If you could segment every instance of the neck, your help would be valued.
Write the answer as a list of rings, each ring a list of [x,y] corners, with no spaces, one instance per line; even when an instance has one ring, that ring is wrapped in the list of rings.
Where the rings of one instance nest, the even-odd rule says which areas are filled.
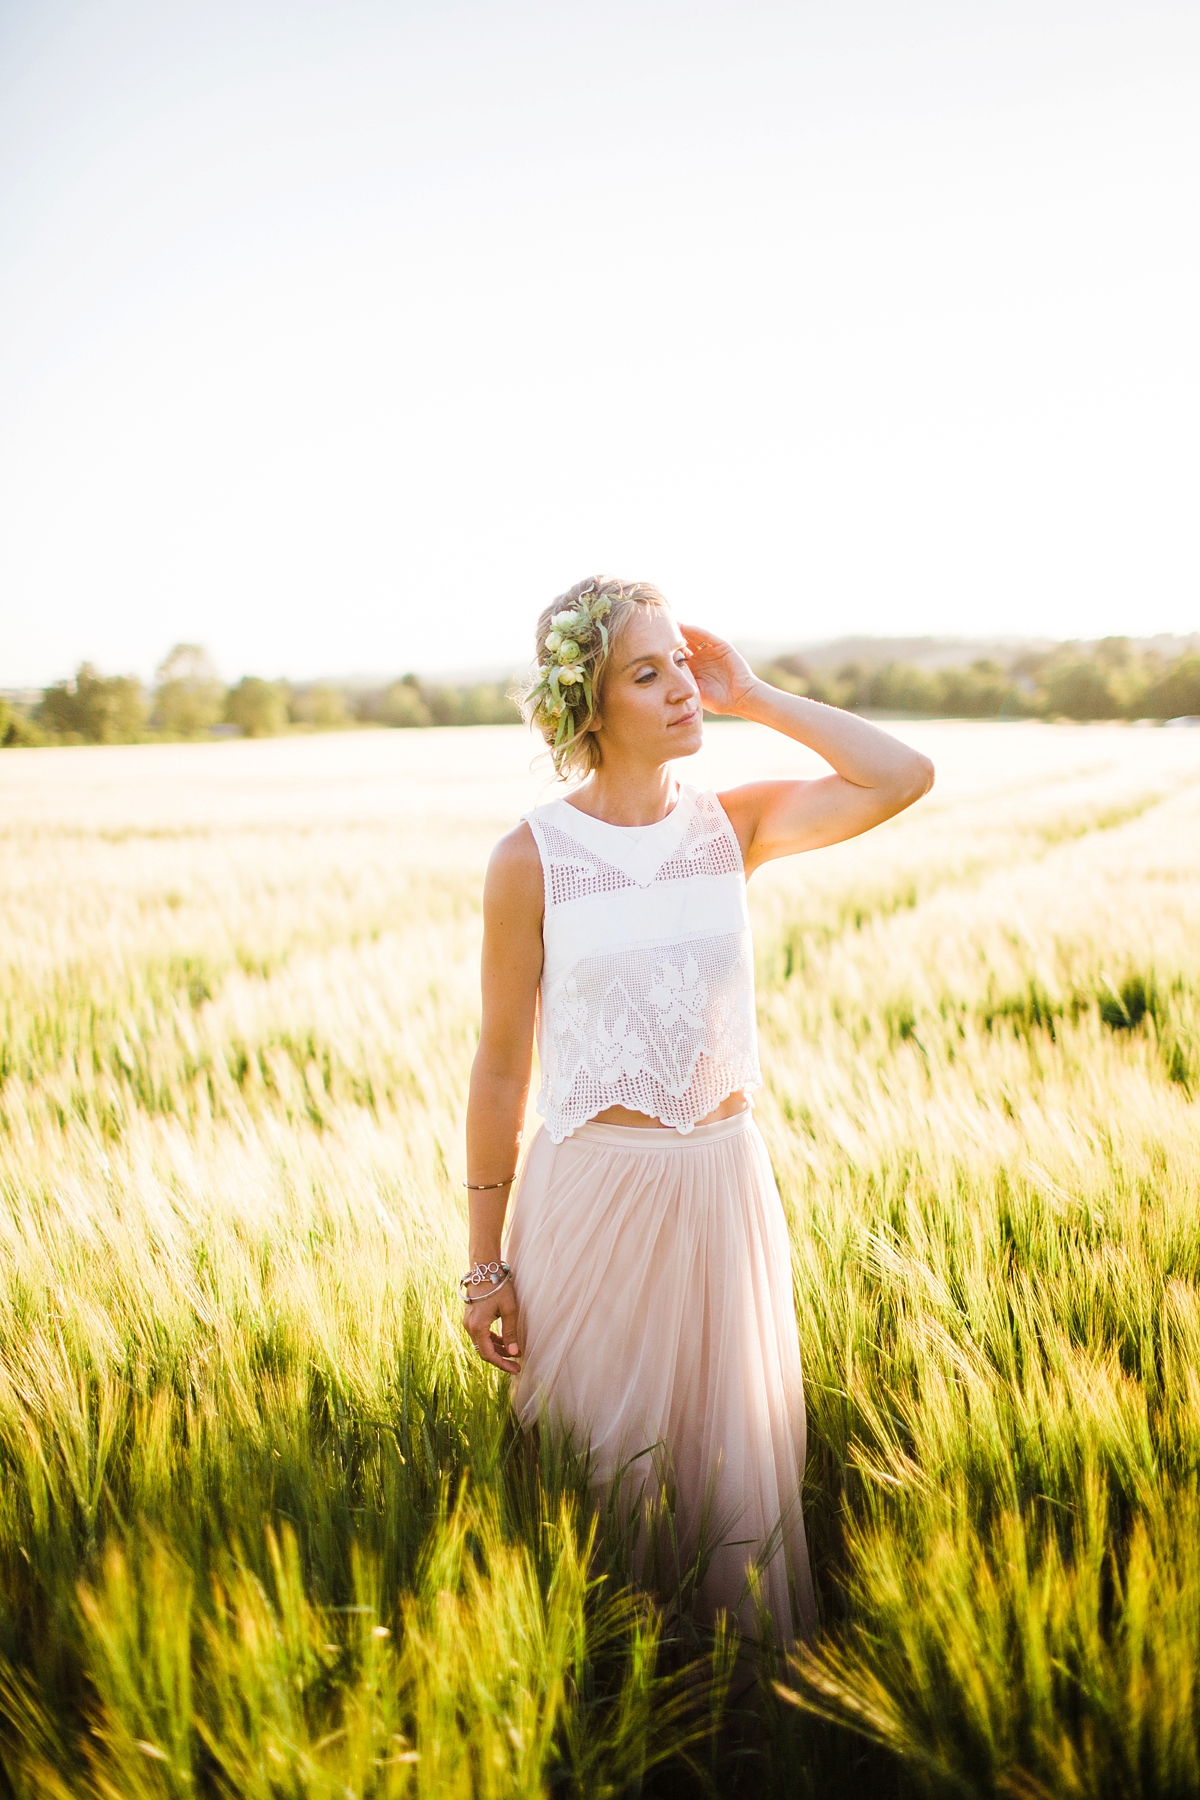
[[[658,823],[671,812],[678,798],[678,782],[669,763],[619,768],[603,763],[571,797],[571,803],[580,810],[606,823],[622,826],[638,826]]]

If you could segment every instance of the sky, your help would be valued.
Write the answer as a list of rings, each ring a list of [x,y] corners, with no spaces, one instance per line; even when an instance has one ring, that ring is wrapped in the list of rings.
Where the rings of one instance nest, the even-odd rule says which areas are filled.
[[[576,579],[600,570],[658,582],[683,616],[742,640],[788,645],[851,633],[1088,637],[1200,629],[1200,105],[1200,7],[1168,0],[156,0],[0,0],[0,688],[42,684],[90,661],[147,677],[175,641],[204,643],[227,679],[519,666],[540,608]]]

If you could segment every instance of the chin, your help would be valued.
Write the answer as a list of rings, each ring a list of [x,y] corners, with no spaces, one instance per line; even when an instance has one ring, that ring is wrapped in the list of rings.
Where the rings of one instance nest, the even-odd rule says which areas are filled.
[[[670,745],[669,755],[672,759],[689,756],[697,753],[703,747],[703,721],[698,717],[694,722],[671,733],[668,741]]]

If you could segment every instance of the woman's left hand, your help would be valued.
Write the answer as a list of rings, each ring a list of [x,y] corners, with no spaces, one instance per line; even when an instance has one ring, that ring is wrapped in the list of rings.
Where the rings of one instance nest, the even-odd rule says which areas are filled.
[[[680,623],[679,628],[689,649],[689,668],[699,688],[703,705],[708,711],[719,714],[737,714],[745,705],[758,680],[747,662],[733,646],[713,633],[697,626]]]

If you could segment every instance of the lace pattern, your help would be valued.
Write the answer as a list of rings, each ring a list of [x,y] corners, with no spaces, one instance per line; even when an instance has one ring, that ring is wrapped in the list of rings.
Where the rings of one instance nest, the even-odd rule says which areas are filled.
[[[686,1133],[733,1091],[759,1087],[752,957],[739,845],[717,797],[684,789],[679,802],[685,814],[630,833],[582,817],[562,801],[530,814],[545,873],[547,969],[540,998],[539,1043],[543,1080],[537,1105],[555,1142],[608,1106],[625,1105]],[[600,853],[598,843],[612,846],[611,858]],[[598,935],[608,938],[602,947],[588,940]]]
[[[643,885],[558,825],[545,822],[541,829],[548,904],[559,907],[573,900]],[[702,875],[741,874],[740,849],[715,796],[698,796],[678,850],[655,869],[653,883],[679,881]],[[720,818],[713,819],[712,809],[699,804],[711,799]]]
[[[623,1105],[686,1131],[740,1085],[758,1084],[753,1022],[739,1002],[751,976],[748,934],[733,934],[682,945],[633,950],[580,961],[547,997],[542,1044],[545,1079],[542,1096],[548,1124],[579,1123],[612,1105]]]

